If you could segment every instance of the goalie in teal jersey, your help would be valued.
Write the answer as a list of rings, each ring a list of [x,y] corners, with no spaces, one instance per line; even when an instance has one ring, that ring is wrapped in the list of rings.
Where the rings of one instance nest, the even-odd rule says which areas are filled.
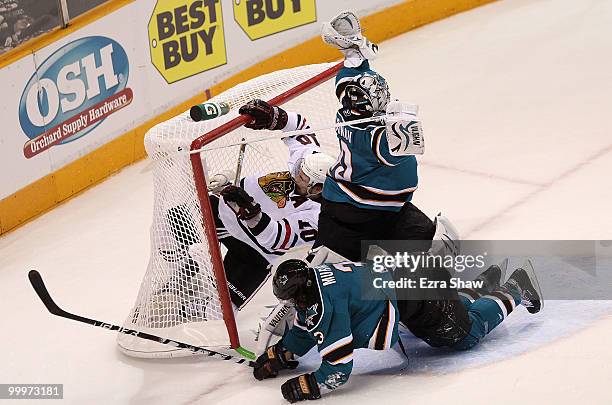
[[[316,346],[323,360],[318,370],[289,379],[281,387],[282,396],[290,402],[317,399],[347,382],[353,368],[353,351],[360,348],[387,350],[398,342],[398,326],[400,322],[433,347],[444,346],[460,350],[470,349],[507,317],[517,305],[522,304],[532,313],[538,313],[542,306],[541,292],[530,261],[515,271],[503,285],[504,266],[491,266],[478,277],[482,282],[479,289],[438,291],[440,299],[410,298],[411,291],[389,288],[389,282],[400,280],[405,274],[372,271],[371,266],[353,262],[345,262],[309,267],[304,261],[292,259],[280,264],[273,278],[273,289],[276,297],[295,306],[297,313],[293,326],[277,344],[269,347],[256,361],[253,375],[259,380],[275,377],[283,369],[295,369],[298,364],[294,356],[302,356]],[[429,269],[426,273],[417,271],[412,277],[429,277],[434,269]],[[448,271],[439,268],[433,277],[448,277]]]
[[[330,169],[323,187],[319,231],[313,249],[320,252],[327,250],[353,261],[361,260],[360,244],[361,240],[421,240],[426,251],[437,230],[438,219],[434,222],[411,202],[418,185],[417,155],[424,154],[424,139],[420,121],[417,117],[418,106],[392,100],[388,84],[383,77],[372,69],[369,61],[375,57],[378,47],[362,35],[359,19],[353,12],[342,12],[323,26],[323,38],[325,42],[339,49],[345,56],[344,65],[336,75],[335,92],[341,106],[336,112],[336,132],[339,148],[337,160]],[[271,113],[258,118],[252,113],[256,121],[260,120],[262,129],[275,129],[264,123],[273,122],[286,114],[282,108],[257,101]],[[251,113],[247,108],[240,112]]]

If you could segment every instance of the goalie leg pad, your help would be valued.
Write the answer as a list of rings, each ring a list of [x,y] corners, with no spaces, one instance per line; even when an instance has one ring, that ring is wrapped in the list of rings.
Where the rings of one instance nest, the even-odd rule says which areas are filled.
[[[449,256],[456,257],[460,252],[460,236],[458,231],[448,218],[439,213],[434,219],[435,229],[432,246],[429,252],[430,255],[439,256]]]
[[[324,263],[339,263],[343,262],[348,261],[348,259],[330,249],[325,246],[320,246],[310,250],[306,259],[310,266],[316,266],[320,265]]]

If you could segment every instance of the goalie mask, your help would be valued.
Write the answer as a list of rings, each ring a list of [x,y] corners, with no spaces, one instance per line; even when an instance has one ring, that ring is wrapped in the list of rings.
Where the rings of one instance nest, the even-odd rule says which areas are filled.
[[[390,93],[388,85],[386,81],[382,76],[375,72],[371,71],[362,73],[347,84],[339,95],[339,99],[344,108],[357,112],[361,115],[370,116],[377,112],[384,112],[390,100]]]

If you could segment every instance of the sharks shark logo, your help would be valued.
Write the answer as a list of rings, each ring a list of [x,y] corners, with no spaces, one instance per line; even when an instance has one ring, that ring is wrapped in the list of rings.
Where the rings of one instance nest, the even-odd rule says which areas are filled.
[[[328,375],[324,383],[329,389],[333,389],[337,388],[348,380],[348,376],[344,373],[339,371]]]
[[[287,275],[283,275],[279,277],[278,280],[279,283],[284,286],[288,281],[288,277]]]
[[[312,305],[306,310],[306,317],[305,321],[307,326],[311,327],[315,325],[314,319],[318,314],[318,303],[316,303]]]

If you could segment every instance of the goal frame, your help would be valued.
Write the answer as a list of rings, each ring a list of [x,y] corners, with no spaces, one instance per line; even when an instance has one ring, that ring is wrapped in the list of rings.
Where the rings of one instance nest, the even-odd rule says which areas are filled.
[[[202,215],[205,234],[208,241],[209,251],[223,316],[232,349],[240,349],[239,336],[229,292],[220,248],[207,187],[207,180],[201,156],[202,150],[206,145],[239,128],[250,122],[252,118],[248,115],[240,115],[232,120],[204,134],[192,141],[190,148],[190,158],[195,186]],[[281,105],[297,97],[311,89],[333,78],[343,66],[343,61],[267,101],[271,105]]]

